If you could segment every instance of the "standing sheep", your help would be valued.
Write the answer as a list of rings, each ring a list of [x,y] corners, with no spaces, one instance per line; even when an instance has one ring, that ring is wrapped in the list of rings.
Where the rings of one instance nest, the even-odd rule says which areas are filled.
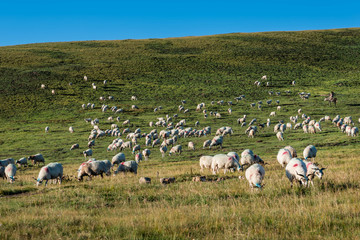
[[[169,157],[170,156],[172,155],[170,154],[177,153],[181,154],[182,152],[182,146],[181,145],[177,145],[173,147],[172,147],[169,153]]]
[[[34,154],[36,155],[32,155],[28,157],[28,160],[31,160],[33,165],[35,165],[37,162],[39,166],[40,161],[41,162],[42,162],[44,166],[45,164],[45,160],[42,154]]]
[[[48,127],[50,126],[46,126],[45,129],[45,133],[48,133],[50,128]]]
[[[283,149],[285,148],[281,149],[280,149],[277,155],[277,160],[281,166],[285,168],[291,159],[293,158],[290,151],[287,149]]]
[[[290,145],[283,148],[286,149],[290,151],[292,157],[295,158],[297,157],[297,153],[295,149],[291,146]]]
[[[293,185],[293,180],[294,180],[298,181],[301,186],[307,186],[308,179],[306,176],[306,174],[307,172],[305,163],[300,159],[298,158],[294,158],[290,160],[285,169],[286,175],[290,182],[291,184],[291,188]]]
[[[246,170],[245,175],[245,176],[249,183],[251,188],[254,188],[254,186],[260,189],[262,188],[262,186],[261,184],[265,174],[265,169],[259,164],[253,164]]]
[[[166,146],[161,146],[160,149],[161,155],[162,153],[162,158],[164,158],[165,154],[167,151],[167,146],[165,145]]]
[[[203,169],[208,169],[210,170],[211,168],[213,156],[201,156],[199,161],[200,167],[201,168],[200,171],[203,172]]]
[[[16,164],[19,166],[25,165],[23,166],[28,166],[27,162],[27,158],[26,157],[22,157],[24,158],[20,158],[18,161],[17,159]]]
[[[278,132],[277,131],[276,136],[279,141],[284,141],[283,134],[282,132]]]
[[[227,170],[234,169],[236,168],[239,172],[242,168],[242,167],[239,163],[234,157],[226,155],[227,154],[218,154],[213,157],[211,166],[213,174],[217,174],[218,170],[220,169],[224,169],[224,174],[226,174]]]
[[[16,166],[12,163],[11,163],[7,165],[5,169],[5,173],[6,179],[12,183],[15,181],[16,170],[17,170]]]
[[[47,186],[48,181],[52,179],[58,179],[60,185],[62,181],[63,171],[63,166],[59,163],[51,163],[46,166],[42,167],[40,171],[37,180],[36,178],[37,183],[36,183],[38,187],[45,179],[45,186]]]
[[[131,161],[122,162],[119,166],[118,169],[114,172],[114,176],[120,172],[123,172],[125,175],[125,172],[133,172],[136,176],[137,172],[138,165],[135,160],[134,162],[133,160]]]
[[[152,152],[148,149],[144,149],[142,152],[142,153],[144,157],[146,162],[148,160],[151,153]]]
[[[314,147],[316,146],[310,145],[306,147],[303,152],[304,159],[307,160],[309,158],[314,158],[316,157],[317,149]]]
[[[188,149],[195,151],[195,146],[193,142],[189,142],[188,145]]]
[[[315,164],[309,161],[304,160],[305,165],[306,163],[307,175],[308,179],[312,185],[313,187],[314,185],[312,179],[316,176],[320,179],[322,179],[323,175],[323,170],[327,169],[325,168],[321,168],[321,169]]]
[[[93,152],[92,149],[88,149],[82,152],[82,154],[84,155],[85,161],[87,156],[92,156]]]
[[[125,154],[121,152],[119,153],[114,156],[113,157],[111,163],[113,167],[115,164],[119,164],[118,165],[122,162],[125,162],[126,161],[125,158]]]

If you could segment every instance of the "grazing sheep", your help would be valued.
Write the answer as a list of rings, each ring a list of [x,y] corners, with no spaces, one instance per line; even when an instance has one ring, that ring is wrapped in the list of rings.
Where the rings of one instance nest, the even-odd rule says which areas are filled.
[[[125,154],[121,152],[119,153],[114,156],[113,157],[111,162],[112,166],[112,167],[116,164],[118,164],[118,166],[121,162],[125,162],[126,161]]]
[[[269,116],[270,117],[277,115],[276,114],[276,112],[271,112]]]
[[[74,130],[72,126],[69,127],[69,132],[72,133],[74,133]]]
[[[148,160],[151,153],[152,152],[148,149],[144,149],[142,152],[142,153],[144,157],[146,162]]]
[[[73,144],[70,149],[71,150],[78,149],[79,148],[79,144]]]
[[[304,133],[308,133],[309,131],[308,126],[307,125],[303,125],[303,129]]]
[[[46,88],[45,84],[41,84],[41,89],[45,89]]]
[[[163,159],[165,155],[165,154],[167,151],[167,146],[165,145],[166,146],[161,146],[160,148],[160,152],[161,152]]]
[[[235,152],[230,152],[226,155],[234,157],[237,161],[240,161],[240,159],[239,155]]]
[[[15,181],[16,170],[17,170],[16,166],[12,163],[8,164],[5,168],[5,175],[6,179],[12,183]]]
[[[290,151],[290,150],[283,148],[284,149],[280,149],[277,155],[277,160],[281,166],[285,168],[289,162],[293,157]]]
[[[169,152],[169,156],[174,153],[174,154],[177,153],[181,154],[182,152],[182,146],[181,145],[177,145],[173,147],[172,147],[170,151]]]
[[[211,140],[208,140],[204,141],[203,145],[203,149],[206,147],[210,146],[211,142]]]
[[[280,111],[281,110],[281,106],[277,106],[277,111]]]
[[[45,186],[47,186],[48,181],[52,179],[57,179],[59,183],[60,184],[61,184],[63,175],[63,168],[62,164],[58,163],[51,163],[46,166],[42,167],[40,171],[37,180],[36,178],[37,186],[39,186],[45,179]]]
[[[254,186],[260,189],[262,188],[262,186],[261,184],[265,174],[265,169],[259,164],[253,164],[246,170],[245,175],[245,176],[249,183],[251,188],[254,188]]]
[[[152,143],[152,147],[153,147],[160,144],[160,139],[155,139]]]
[[[138,164],[141,160],[142,162],[143,156],[141,153],[141,152],[140,152],[136,154],[135,156],[135,160]]]
[[[353,127],[352,129],[351,127],[351,136],[354,137],[358,136],[359,134],[359,129],[357,127]]]
[[[114,176],[120,172],[123,172],[125,175],[125,172],[131,172],[135,174],[136,176],[137,172],[138,165],[135,160],[134,162],[133,160],[131,161],[129,161],[123,162],[119,165],[117,170],[114,172]]]
[[[88,149],[82,152],[84,156],[85,159],[85,161],[87,156],[92,156],[93,152],[92,149]]]
[[[20,159],[16,161],[16,164],[19,166],[24,166],[22,165],[27,166],[28,166],[27,159],[26,157],[22,157],[24,158],[20,158]]]
[[[188,145],[188,149],[196,151],[195,150],[195,146],[193,142],[189,142]]]
[[[322,131],[321,127],[320,122],[315,122],[314,126],[315,130],[316,131],[322,132],[320,131]]]
[[[51,91],[52,95],[55,95],[55,90],[53,88]]]
[[[292,157],[295,158],[297,157],[297,153],[295,149],[291,146],[287,146],[283,148],[286,149],[290,151]]]
[[[309,126],[308,127],[308,133],[313,134],[317,133],[316,132],[315,127],[311,125]]]
[[[320,179],[322,179],[324,173],[322,172],[327,168],[321,168],[321,169],[315,164],[309,161],[304,160],[303,162],[306,164],[307,174],[308,179],[312,185],[313,187],[314,185],[312,179],[316,176]]]
[[[305,163],[300,159],[298,158],[294,158],[290,160],[285,169],[286,175],[289,180],[291,184],[291,188],[293,185],[293,180],[294,180],[298,181],[301,186],[307,186],[308,179],[306,175],[307,171]]]
[[[137,97],[136,96],[132,96],[131,99],[133,101],[137,100]]]
[[[34,164],[38,163],[38,166],[40,162],[42,162],[44,166],[45,164],[45,160],[42,154],[34,154],[36,155],[32,155],[28,157],[29,158],[27,159],[32,161],[32,165],[36,165]]]
[[[45,129],[45,133],[48,133],[49,131],[49,126],[46,126]]]
[[[139,151],[140,153],[141,149],[140,145],[136,145],[133,147],[132,154],[135,154],[136,151]]]
[[[239,172],[242,168],[242,167],[239,163],[235,158],[236,157],[229,156],[225,154],[218,154],[213,157],[211,167],[213,174],[217,174],[218,170],[220,169],[224,169],[224,174],[226,174],[227,170],[233,169],[237,169]]]
[[[120,152],[121,151],[126,148],[127,148],[131,149],[132,147],[132,142],[130,141],[126,141],[128,142],[123,142],[120,148]]]
[[[9,159],[1,160],[0,161],[0,166],[6,167],[7,165],[11,164],[15,164],[14,159],[12,158],[7,158]]]
[[[255,134],[256,133],[254,129],[250,129],[249,134],[248,132],[248,137],[254,138]]]
[[[108,174],[106,163],[102,161],[98,161],[94,160],[96,161],[89,161],[81,164],[81,166],[80,166],[77,179],[80,181],[82,181],[84,176],[88,176],[88,177],[90,180],[92,176],[95,176],[100,175],[103,179],[103,173]]]
[[[307,160],[309,158],[314,158],[316,157],[317,149],[314,147],[316,146],[310,145],[306,147],[303,152],[304,159]]]
[[[201,168],[200,171],[203,172],[203,169],[208,169],[210,170],[211,168],[213,156],[201,156],[199,161],[200,167]]]
[[[223,136],[219,135],[221,136],[215,136],[212,140],[210,144],[209,149],[211,149],[211,147],[216,146],[218,146],[219,144],[221,150],[222,148],[223,140]]]
[[[150,184],[151,182],[151,178],[147,177],[141,177],[139,180],[139,184]]]
[[[278,132],[277,131],[276,136],[279,141],[284,141],[283,134],[282,132]]]
[[[139,107],[135,105],[132,105],[131,109],[132,107],[132,110],[139,109]]]

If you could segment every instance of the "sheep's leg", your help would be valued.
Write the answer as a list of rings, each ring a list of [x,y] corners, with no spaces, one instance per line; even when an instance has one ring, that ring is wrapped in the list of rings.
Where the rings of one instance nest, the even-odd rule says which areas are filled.
[[[46,180],[45,183],[45,188],[47,186],[48,180]]]

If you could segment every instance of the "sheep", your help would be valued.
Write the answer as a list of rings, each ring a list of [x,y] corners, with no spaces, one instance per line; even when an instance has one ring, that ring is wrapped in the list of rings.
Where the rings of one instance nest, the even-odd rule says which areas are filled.
[[[177,145],[173,147],[172,147],[170,151],[169,152],[169,156],[174,153],[174,154],[177,153],[181,154],[182,152],[182,146],[181,145]]]
[[[277,160],[281,166],[285,168],[286,166],[293,157],[290,151],[290,150],[283,148],[284,149],[280,149],[277,155]]]
[[[304,133],[308,133],[309,131],[308,130],[308,126],[307,125],[303,125],[303,129]]]
[[[70,150],[78,149],[79,148],[79,144],[73,144],[70,148]]]
[[[211,147],[219,145],[221,150],[222,148],[223,140],[223,136],[219,135],[221,136],[215,136],[212,140],[209,146],[209,149],[211,149]]]
[[[48,127],[50,126],[46,126],[45,129],[45,133],[48,133],[50,128]]]
[[[307,173],[306,165],[305,164],[301,159],[297,158],[292,158],[287,165],[285,169],[285,173],[291,184],[291,188],[293,185],[293,180],[295,180],[299,182],[301,186],[307,186],[308,179],[306,175]]]
[[[300,128],[304,128],[303,127],[302,123],[296,123],[293,129],[295,130]]]
[[[286,123],[286,129],[290,129],[288,130],[292,129],[292,124],[290,123]]]
[[[309,161],[304,160],[305,165],[306,163],[307,175],[308,179],[312,185],[313,186],[314,186],[313,181],[312,181],[315,176],[315,175],[320,179],[322,179],[324,173],[322,172],[327,168],[320,168],[315,164]]]
[[[260,189],[264,186],[261,184],[265,174],[265,169],[259,164],[253,164],[246,170],[245,175],[245,176],[249,183],[251,188],[254,188],[254,186]]]
[[[248,132],[248,137],[254,138],[255,134],[256,133],[254,129],[250,129],[249,134]]]
[[[53,88],[51,91],[52,95],[55,95],[55,90]]]
[[[304,149],[303,153],[304,159],[307,160],[309,158],[314,158],[316,157],[317,149],[316,150],[315,146],[311,145],[309,145]]]
[[[22,157],[24,158],[20,158],[20,159],[16,161],[16,163],[18,166],[22,166],[23,165],[28,166],[27,159],[26,157]]]
[[[268,117],[266,125],[268,127],[270,127],[271,123],[270,119]]]
[[[230,152],[226,155],[234,157],[237,161],[240,161],[240,159],[239,155],[235,152]]]
[[[195,150],[195,146],[193,142],[189,142],[188,145],[188,149],[196,151]]]
[[[152,152],[148,149],[144,149],[142,152],[142,153],[144,157],[146,162],[148,160],[151,153]]]
[[[28,157],[29,158],[27,159],[32,161],[32,165],[36,165],[34,164],[38,163],[38,166],[41,161],[45,167],[45,160],[42,154],[34,154],[36,155],[32,155]]]
[[[82,181],[84,176],[88,176],[88,177],[90,180],[92,176],[100,175],[103,179],[103,175],[104,173],[108,175],[108,167],[107,167],[105,162],[101,161],[87,161],[89,162],[82,163],[78,171],[78,178],[77,176],[78,181]]]
[[[141,177],[139,180],[139,184],[150,184],[151,182],[151,178],[147,177]]]
[[[232,109],[230,107],[228,110],[229,115],[233,114],[232,113]]]
[[[139,107],[135,105],[132,105],[131,109],[133,109],[131,110],[139,109]]]
[[[57,179],[60,185],[62,182],[63,172],[63,168],[62,164],[58,163],[51,163],[47,165],[43,167],[42,167],[36,180],[36,185],[39,186],[45,179],[45,186],[47,186],[48,181],[52,179]]]
[[[133,101],[137,100],[137,97],[136,96],[132,96],[131,99]]]
[[[153,147],[160,144],[160,139],[155,139],[152,143],[152,147]]]
[[[92,156],[93,152],[92,149],[88,149],[82,152],[84,156],[85,159],[85,161],[87,156]]]
[[[122,125],[126,125],[130,124],[130,120],[125,120],[122,124]]]
[[[210,170],[211,168],[213,156],[201,156],[199,161],[200,167],[201,168],[200,171],[203,172],[203,169],[208,169]]]
[[[279,141],[284,141],[283,134],[282,132],[278,132],[277,131],[276,136]]]
[[[270,117],[275,116],[276,115],[276,111],[275,113],[274,111],[270,113],[269,116]]]
[[[1,160],[0,161],[0,166],[6,167],[7,165],[11,164],[15,164],[14,159],[12,158],[7,158],[9,159]]]
[[[72,133],[74,133],[74,130],[72,126],[69,127],[69,132]]]
[[[284,133],[286,129],[286,125],[285,124],[281,124],[279,128],[279,130],[283,133]]]
[[[160,149],[159,149],[162,155],[162,158],[164,158],[165,154],[167,151],[167,146],[165,145],[166,146],[161,146]]]
[[[119,165],[121,162],[125,162],[126,161],[125,154],[121,152],[119,153],[114,156],[113,157],[111,162],[112,166],[112,168],[115,164]]]
[[[254,163],[254,156],[253,151],[249,149],[245,149],[241,154],[240,163],[242,166],[247,164],[251,164],[250,165]]]
[[[140,152],[136,154],[135,156],[135,160],[138,164],[141,160],[142,162],[143,156],[141,153],[141,152]]]
[[[6,179],[10,181],[10,183],[13,183],[15,180],[16,170],[17,170],[16,166],[12,163],[8,164],[5,168],[5,175]]]
[[[204,141],[203,145],[203,149],[206,147],[210,146],[211,142],[211,140],[208,140]]]
[[[131,160],[133,161],[129,161],[123,162],[119,165],[117,170],[114,172],[114,176],[120,172],[123,172],[125,175],[125,172],[131,172],[135,174],[136,175],[137,175],[137,171],[138,165],[136,162],[136,161]]]
[[[353,127],[352,129],[351,127],[351,136],[354,137],[358,136],[359,135],[359,131],[357,127]]]
[[[45,84],[41,84],[41,89],[45,89],[46,88]]]
[[[295,149],[291,146],[290,145],[283,148],[286,149],[290,151],[292,157],[295,158],[297,157],[297,153]]]
[[[279,131],[281,124],[279,123],[274,126],[274,131],[275,133]]]
[[[126,141],[128,142],[123,142],[120,148],[120,152],[121,151],[126,148],[132,149],[132,142],[130,141]]]
[[[277,106],[277,111],[280,111],[281,110],[281,106]]]
[[[213,174],[217,174],[218,170],[220,169],[224,169],[224,174],[226,174],[227,170],[231,169],[235,169],[236,168],[239,172],[242,168],[241,165],[239,163],[235,158],[236,157],[229,156],[225,154],[218,154],[213,157],[211,167]]]

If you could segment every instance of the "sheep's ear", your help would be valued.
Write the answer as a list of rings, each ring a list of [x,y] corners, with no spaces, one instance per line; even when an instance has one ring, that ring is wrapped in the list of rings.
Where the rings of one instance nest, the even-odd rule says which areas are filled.
[[[322,171],[326,169],[327,168],[321,168],[320,170]]]

